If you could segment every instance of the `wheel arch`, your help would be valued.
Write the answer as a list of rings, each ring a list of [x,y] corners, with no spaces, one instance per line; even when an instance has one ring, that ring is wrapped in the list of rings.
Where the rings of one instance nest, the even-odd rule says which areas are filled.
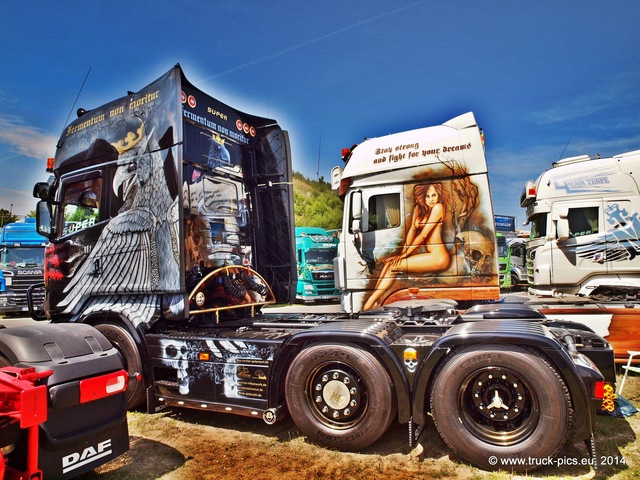
[[[274,365],[274,373],[277,379],[270,384],[269,403],[272,407],[284,403],[284,389],[288,368],[294,358],[305,348],[316,344],[330,343],[349,344],[366,350],[376,358],[387,372],[392,382],[396,399],[398,422],[407,424],[411,418],[411,398],[410,387],[399,359],[384,341],[374,335],[352,334],[341,334],[327,335],[325,331],[321,334],[314,334],[308,331],[291,337],[283,346],[282,351]]]
[[[152,381],[151,360],[144,332],[142,329],[143,323],[137,328],[133,326],[133,322],[125,315],[119,312],[107,311],[95,311],[85,316],[81,316],[77,321],[79,323],[85,323],[95,327],[102,324],[111,324],[122,328],[130,334],[138,350],[141,360],[143,371],[138,373],[143,374],[143,380],[148,384]]]
[[[545,336],[525,335],[514,335],[514,333],[480,332],[466,332],[466,335],[445,335],[435,343],[430,353],[418,367],[415,384],[412,409],[413,421],[419,425],[425,425],[430,408],[429,403],[432,386],[440,365],[450,357],[463,349],[480,345],[502,345],[517,346],[530,350],[536,350],[556,369],[568,388],[574,412],[587,412],[587,415],[574,415],[574,422],[572,426],[572,433],[579,439],[588,439],[593,431],[595,422],[595,410],[591,405],[586,387],[575,364],[567,352],[553,339]]]

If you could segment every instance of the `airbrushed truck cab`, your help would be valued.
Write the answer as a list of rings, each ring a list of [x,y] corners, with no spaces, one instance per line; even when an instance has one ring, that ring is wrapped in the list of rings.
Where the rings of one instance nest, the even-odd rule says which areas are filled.
[[[140,91],[88,111],[64,130],[51,168],[53,180],[35,187],[39,227],[52,243],[46,253],[46,313],[52,322],[89,323],[105,334],[122,354],[128,371],[142,373],[142,380],[129,382],[128,401],[131,407],[146,402],[149,412],[165,405],[245,415],[273,424],[287,412],[307,439],[340,450],[361,450],[381,438],[394,420],[408,426],[410,445],[414,445],[431,417],[444,440],[463,458],[485,468],[495,468],[489,457],[545,457],[556,454],[569,437],[588,441],[591,456],[596,407],[601,405],[604,385],[614,379],[610,345],[588,330],[509,310],[460,315],[454,302],[430,297],[495,298],[498,293],[493,218],[481,138],[472,113],[441,125],[363,142],[344,169],[343,182],[350,181],[338,262],[345,313],[286,313],[270,311],[267,304],[293,301],[296,277],[291,160],[287,135],[274,120],[244,114],[194,88],[178,66]],[[447,207],[428,207],[448,213],[436,229],[442,233],[442,242],[422,245],[419,253],[442,252],[437,271],[422,276],[395,271],[373,277],[368,264],[403,248],[404,236],[425,223],[413,210],[413,198],[432,197],[433,183]],[[406,169],[396,156],[384,166],[378,147],[406,157]],[[529,470],[536,465],[518,464],[514,469]],[[385,285],[397,276],[399,287]],[[409,259],[400,265],[411,271]],[[366,162],[355,162],[356,153]]]
[[[440,298],[474,302],[499,299],[496,239],[483,141],[473,113],[466,113],[441,125],[367,140],[351,148],[344,156],[345,165],[332,170],[332,187],[344,198],[345,208],[338,255],[335,261],[336,284],[343,291],[342,306],[346,312],[356,312],[398,301]],[[427,213],[431,208],[425,199],[431,193],[439,198],[436,207],[441,209],[440,220],[434,221]],[[428,222],[433,222],[433,231],[426,228]]]

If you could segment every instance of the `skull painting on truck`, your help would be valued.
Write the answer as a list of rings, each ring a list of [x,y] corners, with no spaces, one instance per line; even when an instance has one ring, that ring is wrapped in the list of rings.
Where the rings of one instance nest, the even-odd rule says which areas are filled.
[[[176,394],[184,396],[198,392],[199,396],[206,392],[208,397],[221,401],[227,401],[232,398],[265,399],[268,391],[267,381],[275,353],[275,346],[271,344],[262,344],[237,340],[233,341],[217,339],[204,340],[158,339],[158,345],[151,349],[154,353],[154,375],[161,380],[163,394],[167,395]]]
[[[487,274],[491,272],[493,261],[493,256],[495,252],[494,241],[479,231],[475,230],[469,230],[461,234],[464,244],[463,248],[464,250],[465,258],[472,273],[477,275],[482,274]]]

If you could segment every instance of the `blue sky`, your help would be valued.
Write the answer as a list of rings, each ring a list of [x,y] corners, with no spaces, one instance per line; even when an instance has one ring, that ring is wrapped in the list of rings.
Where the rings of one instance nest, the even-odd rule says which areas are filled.
[[[637,0],[609,1],[540,0],[536,2],[419,0],[406,2],[326,0],[322,2],[209,0],[46,1],[8,3],[0,21],[0,207],[22,216],[35,208],[32,185],[47,178],[44,161],[53,154],[58,137],[77,107],[93,108],[147,85],[179,62],[190,82],[221,101],[248,113],[275,118],[291,135],[294,169],[311,178],[330,178],[330,167],[341,164],[340,150],[369,137],[438,124],[472,110],[485,134],[495,213],[525,219],[518,200],[526,179],[534,179],[556,159],[577,155],[612,155],[640,148],[640,5]]]

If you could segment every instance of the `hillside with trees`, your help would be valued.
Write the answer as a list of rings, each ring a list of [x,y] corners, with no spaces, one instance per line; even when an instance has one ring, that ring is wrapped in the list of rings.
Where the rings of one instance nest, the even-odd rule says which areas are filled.
[[[327,229],[337,229],[341,227],[342,217],[342,202],[338,197],[336,193],[331,190],[330,183],[324,181],[323,176],[316,181],[307,178],[298,172],[293,173],[294,196],[295,226],[320,227]]]
[[[330,183],[324,181],[323,176],[316,181],[308,179],[301,173],[293,172],[294,196],[295,226],[321,227],[327,229],[337,229],[341,227],[342,217],[342,202],[331,188]],[[8,210],[0,207],[0,227],[7,223],[18,221],[19,218]],[[31,211],[28,216],[35,216],[35,211]]]

